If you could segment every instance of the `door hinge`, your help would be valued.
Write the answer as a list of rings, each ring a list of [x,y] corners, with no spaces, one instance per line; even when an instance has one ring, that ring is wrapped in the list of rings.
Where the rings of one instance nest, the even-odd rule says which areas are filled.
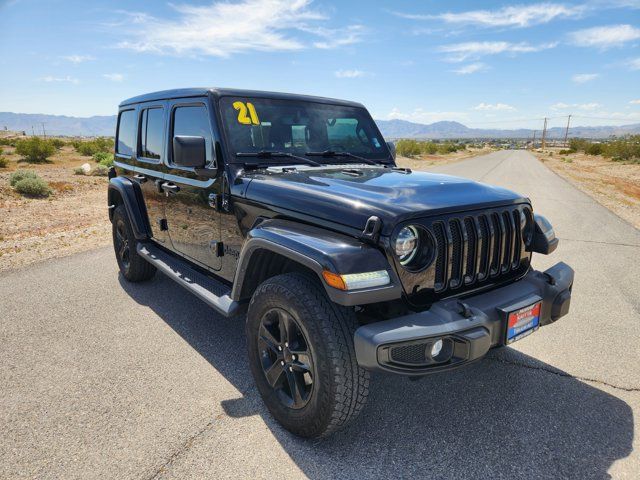
[[[211,241],[210,244],[210,249],[214,252],[216,257],[220,257],[224,256],[224,243],[221,241]]]
[[[168,226],[167,221],[166,219],[158,219],[158,221],[157,222],[161,231],[166,231],[168,230]]]

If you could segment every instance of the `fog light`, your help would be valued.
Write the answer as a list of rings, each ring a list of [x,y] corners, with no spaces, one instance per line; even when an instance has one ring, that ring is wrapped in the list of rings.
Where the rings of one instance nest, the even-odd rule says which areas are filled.
[[[442,349],[443,345],[443,341],[440,339],[433,343],[433,344],[431,348],[431,357],[435,359],[440,353]]]

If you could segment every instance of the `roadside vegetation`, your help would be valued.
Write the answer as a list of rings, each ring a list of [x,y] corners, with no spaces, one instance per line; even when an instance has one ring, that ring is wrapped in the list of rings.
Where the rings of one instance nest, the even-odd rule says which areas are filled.
[[[417,157],[421,155],[429,155],[454,153],[458,151],[466,149],[466,145],[462,143],[458,143],[450,141],[444,142],[421,141],[410,139],[401,139],[396,144],[396,151],[398,155],[411,158]]]
[[[9,180],[10,185],[19,193],[26,196],[35,197],[47,197],[52,194],[52,190],[47,182],[37,175],[36,171],[30,170],[17,170],[10,175]]]
[[[15,152],[22,157],[23,160],[29,163],[45,163],[56,152],[56,148],[50,140],[46,140],[36,136],[33,136],[18,142],[15,147]]]
[[[559,155],[564,155],[581,152],[587,155],[599,155],[617,162],[633,163],[640,164],[640,134],[604,142],[596,142],[585,139],[575,138],[571,139],[569,143],[569,149],[559,151]]]

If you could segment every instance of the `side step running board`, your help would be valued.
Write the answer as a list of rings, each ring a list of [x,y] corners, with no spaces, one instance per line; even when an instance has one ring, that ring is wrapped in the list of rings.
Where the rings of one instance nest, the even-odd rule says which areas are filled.
[[[138,254],[170,278],[194,294],[221,314],[229,318],[238,311],[239,303],[230,299],[231,288],[220,282],[193,269],[184,261],[169,254],[149,243],[138,243],[137,248]]]

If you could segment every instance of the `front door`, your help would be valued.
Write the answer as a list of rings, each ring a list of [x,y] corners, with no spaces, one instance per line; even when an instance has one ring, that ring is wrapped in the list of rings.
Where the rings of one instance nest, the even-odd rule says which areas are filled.
[[[164,180],[165,168],[163,161],[167,155],[165,143],[166,125],[166,102],[145,104],[139,107],[138,116],[138,135],[136,163],[136,172],[133,178],[141,186],[153,239],[162,245],[169,247],[170,243],[165,216],[165,196],[160,186]]]
[[[218,244],[220,240],[220,219],[212,197],[221,192],[221,174],[211,178],[214,168],[196,173],[195,169],[175,165],[172,161],[172,145],[174,136],[200,136],[205,138],[207,167],[215,167],[214,142],[211,125],[212,117],[209,111],[206,99],[198,100],[190,100],[187,102],[174,101],[170,106],[168,154],[167,170],[162,187],[166,197],[165,210],[169,235],[173,249],[182,255],[204,267],[214,270],[219,270],[221,266],[221,259],[218,255]]]

